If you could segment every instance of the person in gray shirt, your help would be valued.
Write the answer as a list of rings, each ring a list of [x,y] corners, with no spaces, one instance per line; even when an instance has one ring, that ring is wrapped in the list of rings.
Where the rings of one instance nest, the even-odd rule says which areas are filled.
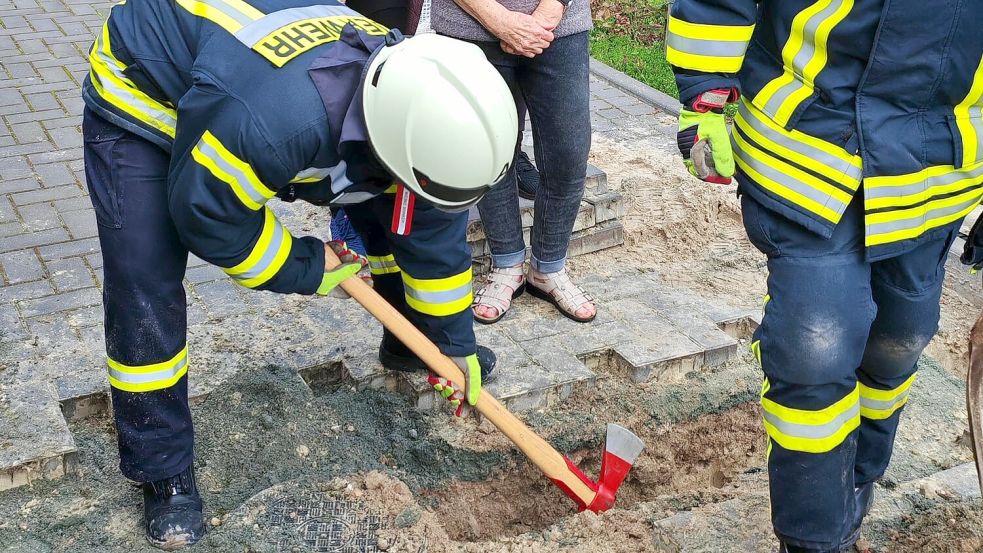
[[[540,173],[540,183],[535,195],[534,223],[531,235],[531,258],[527,272],[524,268],[526,250],[519,211],[514,163],[506,179],[488,193],[478,206],[492,254],[493,267],[485,283],[478,289],[473,306],[475,319],[482,323],[495,323],[505,315],[515,297],[526,291],[555,305],[562,314],[581,323],[593,320],[596,315],[596,303],[568,277],[565,266],[570,237],[583,194],[591,136],[589,111],[588,34],[592,24],[588,0],[431,0],[431,26],[436,32],[475,43],[498,69],[516,97],[525,101],[531,121],[535,156]],[[517,140],[517,156],[521,140]]]

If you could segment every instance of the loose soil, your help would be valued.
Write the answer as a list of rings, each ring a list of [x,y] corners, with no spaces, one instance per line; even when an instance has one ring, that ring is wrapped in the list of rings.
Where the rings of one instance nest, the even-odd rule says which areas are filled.
[[[604,514],[575,513],[570,502],[486,422],[420,414],[394,393],[323,387],[315,395],[297,375],[273,366],[242,371],[193,408],[197,434],[198,476],[212,528],[198,551],[305,551],[299,545],[273,546],[298,538],[288,527],[269,527],[264,519],[270,494],[289,497],[317,494],[349,500],[386,521],[377,534],[376,549],[389,552],[442,553],[761,551],[770,552],[774,545],[767,520],[764,440],[755,400],[761,377],[744,343],[738,356],[720,367],[692,372],[677,382],[630,385],[611,368],[600,367],[598,385],[547,411],[526,414],[527,422],[592,476],[597,474],[606,422],[622,424],[643,438],[648,447],[620,490],[618,507]],[[733,188],[704,185],[688,177],[676,156],[661,153],[664,146],[642,140],[623,143],[597,136],[592,154],[615,188],[623,190],[627,205],[625,246],[571,261],[576,275],[657,271],[667,283],[740,305],[755,305],[764,293],[764,258],[746,241]],[[142,537],[139,490],[120,476],[111,421],[104,418],[73,423],[83,474],[0,494],[0,549],[24,553],[152,551]],[[927,503],[877,532],[886,552],[975,551],[983,550],[983,510],[961,503]],[[963,296],[946,292],[943,308],[943,332],[934,345],[960,358],[959,336],[975,318]],[[728,524],[756,538],[738,546],[707,530],[727,535]]]

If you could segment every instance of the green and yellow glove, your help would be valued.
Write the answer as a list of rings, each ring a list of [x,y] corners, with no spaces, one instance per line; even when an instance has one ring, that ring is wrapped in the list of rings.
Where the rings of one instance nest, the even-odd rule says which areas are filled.
[[[480,364],[476,353],[465,357],[451,357],[465,375],[465,391],[457,390],[452,381],[441,377],[431,371],[428,377],[428,382],[439,394],[450,402],[452,406],[456,407],[455,415],[459,417],[466,417],[470,412],[470,408],[477,403],[480,393],[482,382],[482,373]]]
[[[345,280],[359,273],[368,264],[367,260],[348,248],[344,241],[330,241],[325,244],[325,248],[330,248],[340,260],[342,264],[331,269],[326,268],[320,285],[316,291],[317,295],[326,295],[330,294],[335,297],[348,298],[348,294],[340,289],[335,289]]]
[[[703,181],[721,184],[730,184],[735,171],[735,167],[730,138],[723,113],[723,109],[727,103],[737,100],[738,95],[735,89],[718,89],[702,93],[681,110],[679,118],[679,130],[677,134],[677,144],[689,172]]]

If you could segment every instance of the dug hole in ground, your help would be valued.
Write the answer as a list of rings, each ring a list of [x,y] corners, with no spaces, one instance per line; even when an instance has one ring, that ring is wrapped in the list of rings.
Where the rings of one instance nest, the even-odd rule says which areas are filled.
[[[385,391],[311,390],[296,373],[276,367],[256,367],[236,375],[195,406],[198,474],[211,531],[197,551],[480,552],[772,552],[776,544],[770,528],[764,437],[756,402],[761,376],[743,337],[739,355],[720,366],[690,372],[676,381],[635,385],[610,359],[595,359],[598,384],[545,411],[523,414],[527,423],[594,477],[598,472],[606,422],[622,423],[648,444],[620,491],[616,508],[600,515],[581,512],[487,422],[417,413],[403,396]],[[576,276],[657,273],[667,284],[741,305],[759,305],[765,286],[764,258],[746,241],[734,188],[705,185],[689,177],[662,140],[595,136],[591,160],[626,197],[626,244],[571,261]],[[918,482],[938,472],[971,461],[964,404],[965,338],[977,308],[948,285],[943,300],[942,331],[929,350],[942,364],[927,356],[905,413],[892,466],[881,483],[863,542],[876,552],[971,552],[983,550],[983,511],[979,503]],[[141,493],[118,473],[115,435],[108,417],[72,423],[80,452],[81,476],[41,482],[0,494],[0,545],[15,552],[151,552],[142,535]],[[522,297],[518,309],[540,309],[543,317],[559,316],[540,303]]]

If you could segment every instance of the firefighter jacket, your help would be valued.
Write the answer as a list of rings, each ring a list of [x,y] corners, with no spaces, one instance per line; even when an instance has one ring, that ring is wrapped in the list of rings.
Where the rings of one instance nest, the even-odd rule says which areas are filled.
[[[983,36],[978,27],[983,18],[983,2],[962,0],[674,0],[668,24],[667,57],[675,70],[682,100],[714,88],[737,87],[742,94],[732,136],[740,187],[763,205],[827,238],[858,191],[862,188],[866,250],[871,261],[907,252],[919,243],[939,237],[978,205],[983,191]]]
[[[332,0],[319,0],[319,6],[298,0],[131,0],[113,7],[110,16],[90,51],[91,71],[82,90],[87,107],[100,116],[143,137],[171,153],[168,197],[170,212],[182,241],[193,253],[218,266],[242,286],[284,293],[315,293],[324,278],[324,244],[314,237],[294,238],[265,204],[274,196],[305,199],[314,203],[362,201],[383,191],[392,181],[370,153],[359,100],[363,68],[372,52],[383,43],[387,29]]]

